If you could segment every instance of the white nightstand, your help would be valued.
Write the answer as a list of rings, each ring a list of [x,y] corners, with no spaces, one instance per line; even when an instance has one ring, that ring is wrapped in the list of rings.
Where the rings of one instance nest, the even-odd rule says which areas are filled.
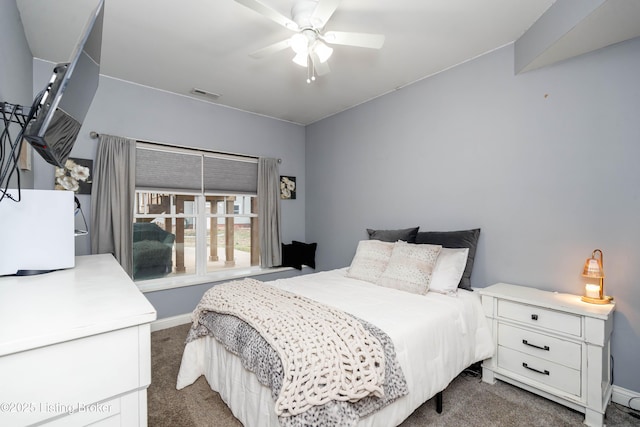
[[[615,304],[597,305],[581,302],[580,296],[545,291],[527,287],[499,283],[480,290],[484,312],[491,324],[495,347],[494,357],[483,362],[483,381],[492,384],[498,379],[512,384],[584,413],[586,426],[602,426],[604,414],[611,397],[612,387],[611,381],[610,344]]]

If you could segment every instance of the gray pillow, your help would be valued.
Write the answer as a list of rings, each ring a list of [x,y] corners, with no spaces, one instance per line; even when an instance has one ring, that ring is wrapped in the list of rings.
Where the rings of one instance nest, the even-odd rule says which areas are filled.
[[[462,289],[471,290],[471,286],[470,279],[472,272],[475,257],[476,249],[480,233],[480,228],[467,230],[453,231],[440,232],[442,231],[417,232],[415,243],[420,244],[435,244],[447,248],[469,248],[467,263],[462,277],[458,287]]]
[[[390,230],[382,230],[366,229],[370,240],[378,240],[388,242],[395,242],[401,240],[410,243],[415,243],[419,227],[402,229]]]

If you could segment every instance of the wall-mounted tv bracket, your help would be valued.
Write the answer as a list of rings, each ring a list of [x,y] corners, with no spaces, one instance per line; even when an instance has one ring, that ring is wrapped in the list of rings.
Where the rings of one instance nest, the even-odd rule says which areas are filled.
[[[14,199],[6,190],[13,175],[16,174],[17,189],[20,190],[20,175],[18,169],[19,154],[22,146],[22,136],[29,123],[33,120],[38,110],[38,104],[28,107],[4,102],[0,102],[0,202],[2,202],[5,196],[16,201],[21,200],[18,192],[18,200]],[[18,133],[15,137],[11,135],[11,122],[19,125]]]
[[[4,123],[12,122],[25,126],[28,122],[30,118],[32,119],[36,116],[30,117],[32,107],[27,107],[19,105],[4,102],[0,102],[0,113],[2,116]]]

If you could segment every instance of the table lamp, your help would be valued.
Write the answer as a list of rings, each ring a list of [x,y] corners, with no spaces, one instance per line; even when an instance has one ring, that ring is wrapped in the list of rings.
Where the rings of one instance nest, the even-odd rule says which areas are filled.
[[[585,284],[585,294],[580,298],[585,302],[595,304],[609,304],[613,298],[604,294],[604,285],[603,254],[600,249],[595,249],[592,253],[591,257],[586,260],[582,275],[584,277],[598,279],[600,283],[596,284]],[[599,258],[596,258],[596,254],[599,254]]]

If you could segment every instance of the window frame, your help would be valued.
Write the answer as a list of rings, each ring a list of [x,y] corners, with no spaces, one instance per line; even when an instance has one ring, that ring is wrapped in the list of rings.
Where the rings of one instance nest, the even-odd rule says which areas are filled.
[[[207,242],[207,223],[213,215],[206,212],[207,197],[251,197],[255,202],[256,210],[250,209],[251,213],[227,213],[214,215],[217,217],[251,217],[251,227],[257,226],[259,214],[257,210],[258,196],[256,192],[235,192],[212,190],[206,190],[204,180],[204,169],[205,157],[215,157],[242,162],[258,163],[257,157],[216,152],[212,151],[144,142],[137,142],[136,149],[156,150],[172,153],[198,155],[201,159],[201,180],[200,191],[170,188],[139,186],[135,187],[136,199],[139,193],[157,193],[171,195],[194,195],[194,214],[137,214],[137,206],[134,206],[134,221],[139,218],[194,218],[196,231],[196,262],[194,274],[174,274],[160,278],[142,279],[134,280],[142,292],[149,292],[207,283],[234,278],[252,276],[286,270],[288,268],[261,268],[259,264],[260,254],[259,237],[252,241],[252,246],[256,242],[257,258],[257,265],[224,268],[211,272],[207,272],[208,247]],[[176,251],[175,246],[172,251]]]

